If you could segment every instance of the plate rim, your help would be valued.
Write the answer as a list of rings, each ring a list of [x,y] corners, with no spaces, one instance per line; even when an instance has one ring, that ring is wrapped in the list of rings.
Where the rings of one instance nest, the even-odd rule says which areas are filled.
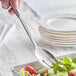
[[[55,14],[55,15],[50,15],[39,20],[39,24],[43,26],[44,25],[45,27],[47,26],[45,26],[46,23],[43,23],[46,22],[48,19],[53,19],[53,18],[60,18],[60,17],[74,17],[75,18],[76,17],[76,14],[69,14],[69,13],[65,13],[65,14]],[[76,30],[70,32],[76,32]],[[68,30],[66,32],[68,32]],[[62,32],[61,30],[60,32]],[[75,16],[75,17],[74,17]],[[55,30],[54,31],[55,31]],[[58,30],[57,31],[58,31]],[[63,32],[64,32],[64,31]]]

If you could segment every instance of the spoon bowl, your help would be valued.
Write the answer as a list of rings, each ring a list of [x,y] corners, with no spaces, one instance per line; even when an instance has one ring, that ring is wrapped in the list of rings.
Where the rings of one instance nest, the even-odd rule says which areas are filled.
[[[45,66],[50,67],[48,66],[52,67],[51,62],[57,62],[57,60],[52,53],[51,53],[45,49],[44,49],[40,47],[36,46],[35,53],[36,56],[40,63],[44,65]]]

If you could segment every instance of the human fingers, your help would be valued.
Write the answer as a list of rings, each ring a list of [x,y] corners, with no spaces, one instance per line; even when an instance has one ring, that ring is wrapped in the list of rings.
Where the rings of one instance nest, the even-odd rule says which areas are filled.
[[[13,8],[11,8],[7,11],[12,15],[14,14]]]
[[[11,0],[12,3],[15,8],[19,8],[20,4],[20,0]],[[14,13],[12,6],[9,10],[10,15],[11,14],[15,14]]]
[[[20,4],[20,0],[11,0],[12,3],[15,8],[19,8]]]
[[[2,8],[7,9],[8,9],[10,5],[9,4],[10,0],[1,0]]]

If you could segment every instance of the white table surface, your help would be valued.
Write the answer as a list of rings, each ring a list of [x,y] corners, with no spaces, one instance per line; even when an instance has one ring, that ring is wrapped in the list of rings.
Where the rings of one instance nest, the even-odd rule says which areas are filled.
[[[0,68],[1,66],[0,70],[0,72],[1,70],[0,75],[2,71],[4,74],[1,76],[13,76],[13,75],[10,69],[12,66],[16,66],[17,65],[22,64],[33,61],[37,60],[35,56],[33,46],[28,37],[26,33],[23,28],[22,28],[20,23],[19,21],[15,16],[15,15],[13,16],[9,15],[6,11],[1,8],[0,9],[0,20],[2,20],[2,24],[4,21],[4,23],[11,24],[16,24],[16,28],[14,32],[14,33],[4,40],[4,44],[3,42],[2,46],[0,46]],[[33,37],[34,37],[38,38],[37,27],[39,26],[38,23],[39,19],[37,15],[36,17],[36,14],[29,9],[30,8],[25,5],[23,9],[22,8],[23,14],[23,15],[25,19],[30,25],[30,26],[32,33]],[[53,53],[55,55],[60,55],[68,53],[72,53],[76,52],[76,49],[72,47],[70,48],[64,48],[52,46],[45,43],[41,41],[41,42],[40,46],[47,47],[47,49]]]
[[[23,0],[37,13],[40,17],[44,17],[47,16],[51,14],[52,15],[57,14],[66,13],[75,14],[76,12],[76,7],[75,9],[76,5],[76,0]]]

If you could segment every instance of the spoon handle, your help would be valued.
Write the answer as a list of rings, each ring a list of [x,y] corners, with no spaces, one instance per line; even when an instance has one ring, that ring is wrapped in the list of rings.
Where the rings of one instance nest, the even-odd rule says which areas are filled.
[[[28,27],[30,25],[27,23],[25,23],[22,17],[16,8],[14,8],[14,6],[13,6],[12,2],[10,1],[10,4],[13,9],[13,10],[20,21],[24,29],[29,37],[33,45],[34,45],[34,50],[36,46],[36,50],[38,48],[38,51],[35,51],[36,53],[39,54],[39,56],[41,56],[42,57],[44,55],[45,57],[48,57],[50,59],[54,60],[55,62],[57,62],[56,58],[50,53],[47,50],[42,49],[40,47],[41,51],[39,50],[39,47],[37,47],[37,46],[34,40],[34,41],[32,36]],[[45,62],[47,64],[47,61],[44,60],[43,62]],[[41,54],[43,54],[41,55]],[[41,52],[42,52],[42,53]],[[45,55],[44,54],[45,54]]]
[[[16,16],[17,16],[21,23],[24,29],[29,37],[31,41],[34,46],[34,49],[36,44],[35,41],[33,39],[33,38],[30,32],[30,29],[28,28],[29,24],[27,23],[25,23],[18,10],[15,8],[14,7],[12,3],[12,1],[10,1],[10,4],[13,9],[13,11],[14,11]]]

